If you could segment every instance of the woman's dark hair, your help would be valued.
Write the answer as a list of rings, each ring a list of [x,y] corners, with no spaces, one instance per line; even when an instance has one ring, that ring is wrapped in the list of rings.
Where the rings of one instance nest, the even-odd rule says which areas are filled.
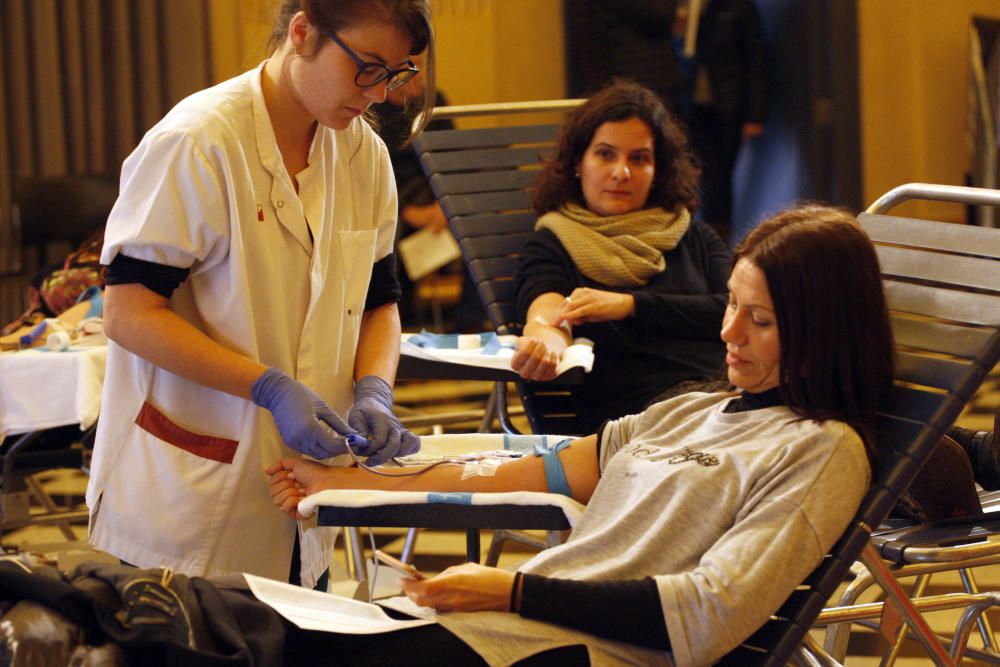
[[[413,129],[414,134],[422,130],[429,121],[434,106],[436,86],[435,79],[435,45],[428,0],[281,0],[268,44],[271,53],[281,47],[287,37],[291,20],[297,12],[304,11],[310,22],[319,29],[322,36],[313,46],[313,54],[328,39],[323,32],[337,32],[351,26],[367,22],[394,22],[411,37],[412,43],[411,56],[426,52],[425,66],[422,70],[424,94],[422,107],[426,112],[422,114],[419,126]]]
[[[873,456],[876,412],[886,402],[893,382],[895,357],[892,332],[875,249],[853,215],[842,209],[809,203],[778,214],[755,228],[734,250],[733,263],[745,259],[764,273],[774,306],[781,344],[780,371],[780,391],[786,404],[799,416],[815,420],[836,419],[848,423],[860,434]]]
[[[673,212],[681,205],[693,212],[699,204],[698,191],[700,168],[689,146],[687,137],[679,122],[670,114],[656,93],[636,83],[619,81],[595,94],[573,112],[562,127],[555,156],[545,161],[532,189],[532,208],[539,216],[572,201],[585,205],[580,181],[575,175],[576,169],[599,127],[607,122],[618,122],[638,117],[650,127],[654,140],[655,175],[645,207],[659,206]]]

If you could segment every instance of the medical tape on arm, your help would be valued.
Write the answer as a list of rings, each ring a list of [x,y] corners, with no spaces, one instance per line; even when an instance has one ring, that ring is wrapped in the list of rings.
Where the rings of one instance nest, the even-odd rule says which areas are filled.
[[[569,322],[564,320],[558,325],[553,324],[540,315],[536,315],[533,321],[544,326],[556,328],[561,330],[571,337],[572,337],[572,328]]]
[[[562,462],[559,458],[558,453],[570,445],[571,439],[567,438],[557,443],[550,448],[539,445],[534,445],[534,455],[542,457],[548,492],[561,494],[573,498],[565,473]]]
[[[479,461],[471,461],[465,464],[462,471],[461,480],[476,476],[481,477],[491,477],[495,476],[498,469],[503,461],[493,458],[485,458]]]

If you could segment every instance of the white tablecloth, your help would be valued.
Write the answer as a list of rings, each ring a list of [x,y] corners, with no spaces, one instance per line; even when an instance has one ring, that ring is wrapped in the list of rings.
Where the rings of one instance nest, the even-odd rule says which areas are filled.
[[[88,340],[88,344],[74,345],[67,350],[58,352],[38,349],[0,353],[0,437],[71,424],[79,424],[83,430],[95,423],[99,414],[107,351],[107,343],[94,344]]]

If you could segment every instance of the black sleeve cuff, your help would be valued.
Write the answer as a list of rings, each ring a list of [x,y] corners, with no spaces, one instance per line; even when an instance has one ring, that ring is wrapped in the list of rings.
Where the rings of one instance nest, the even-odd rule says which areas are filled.
[[[670,642],[655,581],[651,577],[635,580],[605,582],[568,580],[525,574],[521,591],[519,613],[524,617],[551,622],[587,632],[601,637],[657,649],[669,650]]]
[[[401,297],[401,289],[396,270],[395,254],[391,253],[373,264],[372,273],[365,304],[365,311],[370,311],[388,303],[398,303]]]
[[[107,285],[133,284],[138,283],[150,290],[166,298],[170,298],[174,290],[185,281],[190,273],[190,269],[175,267],[130,257],[119,253],[105,269],[105,281]]]
[[[600,468],[601,454],[603,443],[604,431],[606,427],[611,420],[609,419],[601,423],[596,432],[596,457]],[[599,475],[603,475],[603,471],[599,469]]]

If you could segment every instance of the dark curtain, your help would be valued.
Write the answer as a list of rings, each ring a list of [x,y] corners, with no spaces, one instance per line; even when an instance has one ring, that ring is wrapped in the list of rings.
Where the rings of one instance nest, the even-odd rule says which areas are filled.
[[[4,115],[0,133],[0,322],[10,321],[23,310],[24,274],[32,268],[24,265],[19,244],[20,232],[12,222],[11,207],[15,184],[22,178],[79,174],[103,174],[117,176],[121,163],[146,131],[179,99],[211,84],[212,70],[209,18],[211,0],[0,0],[0,107]]]

